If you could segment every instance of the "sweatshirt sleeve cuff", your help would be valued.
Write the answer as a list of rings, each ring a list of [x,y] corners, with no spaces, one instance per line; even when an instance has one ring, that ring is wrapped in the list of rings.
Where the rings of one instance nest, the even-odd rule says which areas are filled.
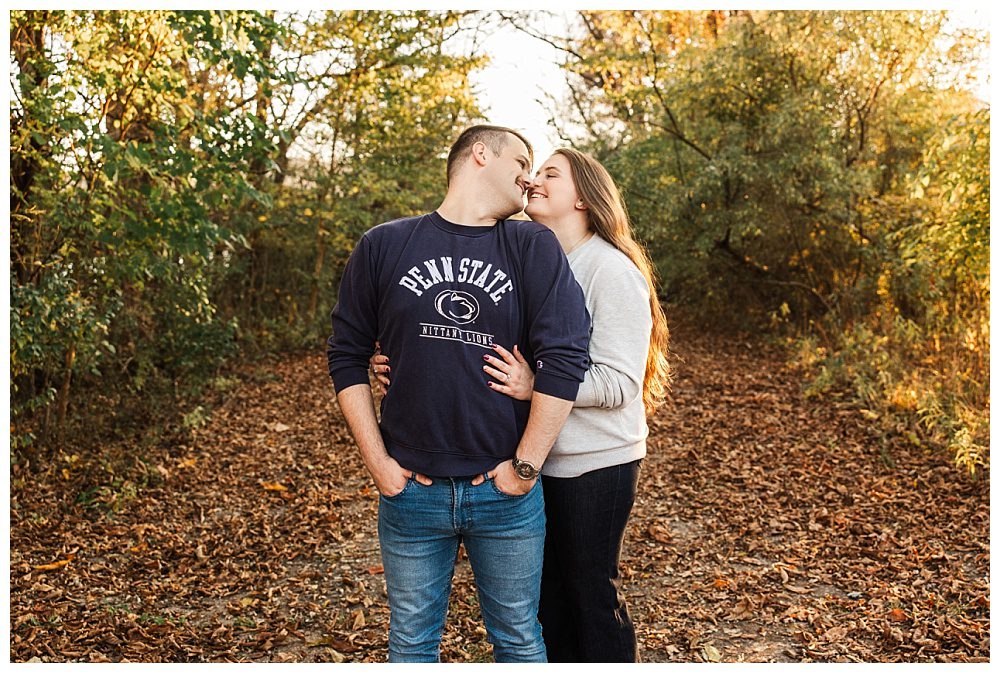
[[[557,375],[542,373],[536,373],[534,384],[534,391],[569,401],[575,401],[580,383],[575,380],[563,378]]]
[[[361,384],[370,385],[368,370],[367,368],[352,368],[339,370],[331,375],[336,392],[339,393],[343,390],[352,386]]]

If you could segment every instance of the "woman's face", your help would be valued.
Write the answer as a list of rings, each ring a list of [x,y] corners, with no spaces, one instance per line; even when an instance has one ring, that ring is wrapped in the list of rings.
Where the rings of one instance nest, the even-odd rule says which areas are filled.
[[[569,160],[561,154],[553,154],[546,161],[529,184],[527,192],[528,197],[525,213],[534,220],[539,222],[556,221],[575,211],[580,198],[573,180]]]

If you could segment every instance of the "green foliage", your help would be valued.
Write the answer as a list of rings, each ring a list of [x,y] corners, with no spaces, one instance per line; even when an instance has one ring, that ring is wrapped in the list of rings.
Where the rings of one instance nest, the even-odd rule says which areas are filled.
[[[339,269],[360,232],[379,222],[429,208],[440,193],[443,157],[455,127],[478,115],[466,78],[482,59],[447,54],[441,44],[467,27],[466,14],[451,12],[344,12],[290,13],[235,11],[16,11],[11,13],[11,58],[15,77],[11,121],[11,387],[14,448],[19,451],[33,441],[50,445],[73,412],[87,413],[87,391],[102,390],[95,405],[117,404],[126,398],[195,391],[236,355],[322,343]]]
[[[927,441],[950,448],[957,463],[973,474],[989,465],[989,115],[986,110],[952,118],[929,139],[921,167],[909,179],[916,208],[914,222],[895,231],[891,237],[897,253],[884,259],[882,273],[876,281],[876,300],[867,315],[849,330],[834,335],[832,355],[816,356],[815,344],[803,341],[803,349],[820,371],[810,390],[821,393],[839,385],[850,387],[859,399],[879,417],[887,429],[919,445]]]
[[[447,149],[459,129],[479,116],[469,85],[467,74],[485,62],[479,57],[450,55],[441,48],[445,41],[466,29],[465,15],[456,12],[325,12],[317,20],[290,15],[283,20],[290,38],[281,44],[281,60],[305,53],[313,58],[295,61],[299,68],[294,77],[274,76],[268,87],[267,118],[275,120],[272,128],[279,150],[268,191],[275,197],[272,210],[242,219],[241,228],[250,244],[235,254],[231,264],[241,272],[230,274],[219,296],[246,297],[242,334],[255,352],[317,345],[324,342],[341,269],[361,233],[382,222],[435,208],[443,194],[442,183]],[[293,90],[308,92],[301,107],[284,106],[280,100],[292,97]]]
[[[225,39],[219,14],[163,12],[13,12],[12,50],[18,73],[17,99],[12,112],[12,373],[15,420],[33,411],[40,396],[35,382],[42,380],[41,397],[51,399],[53,387],[61,398],[55,425],[62,425],[73,377],[88,381],[119,365],[132,370],[134,388],[140,388],[147,371],[174,378],[212,366],[232,351],[227,325],[218,323],[208,295],[209,268],[216,254],[239,241],[234,232],[220,225],[216,210],[268,202],[246,179],[247,166],[269,147],[242,110],[225,99],[212,109],[199,104],[194,61],[224,79],[229,69],[242,70],[239,46]],[[250,13],[237,13],[229,19],[245,32],[272,32],[269,23]]]
[[[667,296],[697,309],[703,317],[798,333],[821,367],[814,391],[848,385],[863,404],[907,433],[953,447],[966,467],[985,460],[988,321],[988,112],[966,91],[953,86],[954,73],[974,62],[983,37],[948,29],[944,12],[628,12],[580,12],[583,30],[572,43],[568,69],[574,119],[584,130],[580,144],[601,156],[624,190],[635,226],[658,265]]]
[[[14,449],[49,444],[76,411],[145,396],[196,391],[232,359],[322,343],[342,266],[360,233],[381,222],[432,208],[441,196],[446,150],[457,130],[481,117],[468,78],[486,59],[456,46],[484,17],[471,12],[19,11],[11,12],[11,390]],[[556,117],[577,123],[580,146],[597,154],[621,183],[636,227],[658,265],[667,297],[697,308],[702,316],[794,334],[817,372],[814,391],[847,388],[891,430],[918,442],[950,445],[969,469],[988,464],[989,112],[955,82],[978,57],[985,37],[949,28],[946,12],[640,11],[580,12],[580,31],[566,42],[571,106]]]

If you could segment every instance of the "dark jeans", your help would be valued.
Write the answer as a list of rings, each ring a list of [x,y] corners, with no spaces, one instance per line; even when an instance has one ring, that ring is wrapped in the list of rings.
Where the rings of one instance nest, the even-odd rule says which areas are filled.
[[[618,567],[625,528],[634,502],[641,460],[596,470],[574,478],[542,477],[547,522],[539,614],[549,662],[637,662],[637,645],[635,633],[620,586]]]

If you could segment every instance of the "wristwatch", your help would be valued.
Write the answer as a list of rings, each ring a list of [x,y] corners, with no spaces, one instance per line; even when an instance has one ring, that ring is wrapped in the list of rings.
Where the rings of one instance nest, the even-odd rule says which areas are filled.
[[[518,477],[524,480],[531,480],[536,478],[539,473],[539,469],[529,462],[520,460],[516,456],[512,460],[512,464],[515,472]]]

